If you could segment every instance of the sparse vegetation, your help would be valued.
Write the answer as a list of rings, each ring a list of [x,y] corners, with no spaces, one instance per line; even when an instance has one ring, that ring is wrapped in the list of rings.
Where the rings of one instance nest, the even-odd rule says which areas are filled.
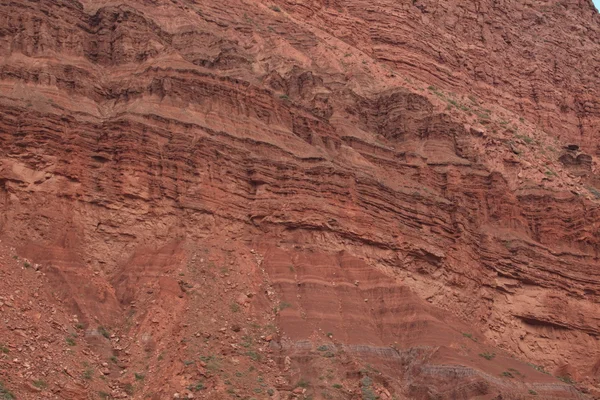
[[[108,339],[110,338],[110,334],[108,330],[104,327],[103,326],[99,326],[97,329],[98,333],[99,333],[103,336]]]
[[[230,308],[232,312],[236,313],[240,311],[240,306],[236,303],[231,303]]]
[[[501,376],[510,378],[514,378],[513,374],[512,373],[508,371],[505,371],[501,373]]]
[[[524,377],[524,375],[522,374],[517,370],[513,368],[509,368],[508,371],[514,375],[522,377]]]
[[[202,356],[201,355],[200,360],[206,364],[206,368],[209,372],[213,373],[217,372],[220,368],[221,366],[220,361],[217,357],[210,355],[212,356]]]
[[[489,112],[483,111],[474,111],[474,112],[480,120],[479,122],[482,123],[487,123],[490,119],[491,117]]]
[[[308,388],[310,386],[310,382],[306,380],[303,378],[301,378],[296,385],[296,387]]]
[[[249,335],[244,335],[242,338],[243,342],[242,340],[241,346],[245,348],[249,348],[252,347],[253,343],[252,337]]]
[[[533,395],[537,395],[537,392],[535,390],[529,389],[529,394]]]
[[[549,372],[545,371],[544,367],[543,366],[539,366],[534,364],[527,364],[529,365],[533,368],[539,372],[549,375]]]
[[[341,384],[335,383],[337,384],[333,384],[332,387],[336,389],[342,389],[343,386]]]
[[[31,264],[29,262],[25,261],[23,264],[24,267],[27,268],[31,268]]]
[[[124,390],[128,395],[132,396],[134,393],[134,388],[133,384],[129,383],[128,383],[124,385]]]
[[[326,351],[330,348],[326,345],[322,345],[318,347],[317,350],[320,351]]]
[[[0,345],[0,353],[7,354],[11,351],[6,347],[2,345]]]
[[[557,376],[558,379],[565,383],[570,384],[572,384],[576,383],[570,378],[572,377],[566,376]]]
[[[292,304],[288,302],[280,302],[279,307],[278,305],[278,310],[281,311],[292,307]]]
[[[34,387],[41,389],[45,389],[47,386],[46,382],[42,380],[35,380],[32,382]]]
[[[134,373],[135,379],[139,381],[144,380],[145,376],[144,374],[136,373]]]
[[[276,12],[281,12],[281,9],[277,6],[271,6],[270,9]]]
[[[11,400],[15,399],[15,397],[13,393],[11,392],[6,388],[4,386],[2,382],[0,382],[0,400]]]
[[[491,353],[486,352],[482,353],[481,353],[478,355],[488,360],[492,360],[495,356],[495,353]]]
[[[71,337],[67,337],[65,340],[68,345],[71,346],[75,346],[76,344],[75,340]]]
[[[362,399],[365,400],[376,400],[380,397],[376,395],[372,388],[372,381],[370,377],[368,376],[364,376],[361,380],[361,387]]]
[[[83,372],[82,377],[87,380],[92,380],[93,376],[93,371],[90,367]]]
[[[107,393],[102,391],[100,391],[99,390],[98,395],[101,399],[109,399],[110,397],[111,396]]]
[[[462,333],[463,336],[472,340],[476,342],[477,342],[477,339],[473,337],[474,336],[470,333]]]
[[[249,351],[245,353],[247,354],[246,355],[252,359],[254,361],[260,361],[262,356],[254,351]]]
[[[587,187],[588,191],[593,194],[595,198],[600,199],[600,191],[592,187]]]
[[[522,135],[516,134],[515,137],[522,140],[527,144],[532,144],[534,141],[534,139],[526,135]]]
[[[429,90],[435,94],[437,96],[443,99],[445,99],[445,96],[439,91],[437,87],[433,86],[429,86],[428,89]]]
[[[188,390],[193,391],[199,391],[205,389],[205,386],[203,381],[198,381],[196,384],[188,386]]]

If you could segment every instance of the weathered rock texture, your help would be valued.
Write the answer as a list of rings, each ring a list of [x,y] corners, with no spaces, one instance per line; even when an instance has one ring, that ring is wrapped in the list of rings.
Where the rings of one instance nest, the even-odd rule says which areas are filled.
[[[448,2],[433,0],[374,1],[140,0],[121,2],[102,0],[24,0],[0,2],[0,280],[0,388],[21,398],[198,398],[451,399],[597,398],[600,394],[600,179],[597,174],[600,147],[600,18],[589,0]]]

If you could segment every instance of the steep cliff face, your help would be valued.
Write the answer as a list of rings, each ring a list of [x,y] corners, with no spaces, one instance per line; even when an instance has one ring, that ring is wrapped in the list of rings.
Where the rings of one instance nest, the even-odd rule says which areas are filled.
[[[600,180],[597,173],[600,138],[600,18],[589,1],[395,1],[145,1],[24,1],[0,3],[0,276],[5,285],[0,285],[0,389],[19,398],[186,398],[460,399],[598,398],[600,386]]]

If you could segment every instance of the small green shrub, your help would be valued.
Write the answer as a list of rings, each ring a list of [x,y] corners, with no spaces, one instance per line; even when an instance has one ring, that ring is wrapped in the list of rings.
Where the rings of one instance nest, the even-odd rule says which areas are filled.
[[[512,373],[512,374],[520,377],[524,377],[524,375],[517,370],[513,368],[509,368],[508,371]]]
[[[576,383],[570,378],[572,377],[566,376],[557,376],[558,379],[565,383],[570,384],[572,384]]]
[[[380,397],[376,395],[371,386],[372,386],[372,381],[370,377],[366,376],[361,379],[361,385],[362,399],[365,400],[376,400]]]
[[[128,395],[132,396],[134,393],[134,388],[133,384],[129,383],[128,383],[124,385],[124,390]]]
[[[71,337],[67,337],[65,340],[68,345],[71,346],[75,346],[76,344],[75,340]]]
[[[337,383],[335,384],[333,384],[332,387],[336,389],[341,389],[342,387],[342,385]]]
[[[491,353],[485,352],[486,353],[481,353],[478,355],[488,360],[492,360],[495,356],[495,353]]]
[[[2,382],[0,382],[0,400],[14,400],[15,398],[14,394],[11,392],[6,388],[4,386]]]
[[[82,377],[87,380],[91,380],[93,377],[93,370],[89,368],[83,372]]]
[[[108,339],[110,338],[110,334],[108,330],[104,327],[103,326],[99,326],[97,329],[98,332],[103,336]]]
[[[526,135],[516,135],[514,136],[522,140],[527,144],[532,144],[534,141],[534,139]]]
[[[277,6],[271,6],[270,9],[276,12],[281,12],[281,9]]]
[[[139,381],[144,380],[145,376],[144,374],[136,373],[134,373],[135,379]]]
[[[33,384],[36,388],[42,389],[45,389],[47,386],[46,382],[42,380],[35,380],[34,379]]]
[[[533,368],[539,372],[549,375],[549,372],[546,371],[543,366],[539,366],[534,364],[529,363],[528,365],[529,365]]]
[[[474,336],[470,333],[462,333],[463,336],[472,340],[476,342],[477,342],[477,339],[473,337]]]
[[[533,395],[537,395],[537,392],[535,390],[529,389],[529,394]]]
[[[303,378],[301,378],[296,385],[296,387],[308,388],[310,386],[310,382],[306,380]]]
[[[203,382],[202,381],[198,381],[195,385],[192,385],[188,386],[188,390],[193,391],[199,391],[205,389],[205,386]]]
[[[261,359],[261,355],[253,351],[249,351],[245,353],[247,354],[246,355],[250,357],[253,361],[260,361]]]

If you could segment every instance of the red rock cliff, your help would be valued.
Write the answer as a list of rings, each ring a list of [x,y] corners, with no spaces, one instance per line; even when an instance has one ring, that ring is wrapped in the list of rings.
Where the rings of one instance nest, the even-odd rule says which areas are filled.
[[[27,0],[0,2],[0,279],[0,395],[29,399],[145,398],[408,399],[589,399],[600,397],[600,232],[600,186],[597,158],[600,154],[600,17],[589,0],[444,2],[435,0],[373,1],[138,0],[126,2],[79,0]]]

